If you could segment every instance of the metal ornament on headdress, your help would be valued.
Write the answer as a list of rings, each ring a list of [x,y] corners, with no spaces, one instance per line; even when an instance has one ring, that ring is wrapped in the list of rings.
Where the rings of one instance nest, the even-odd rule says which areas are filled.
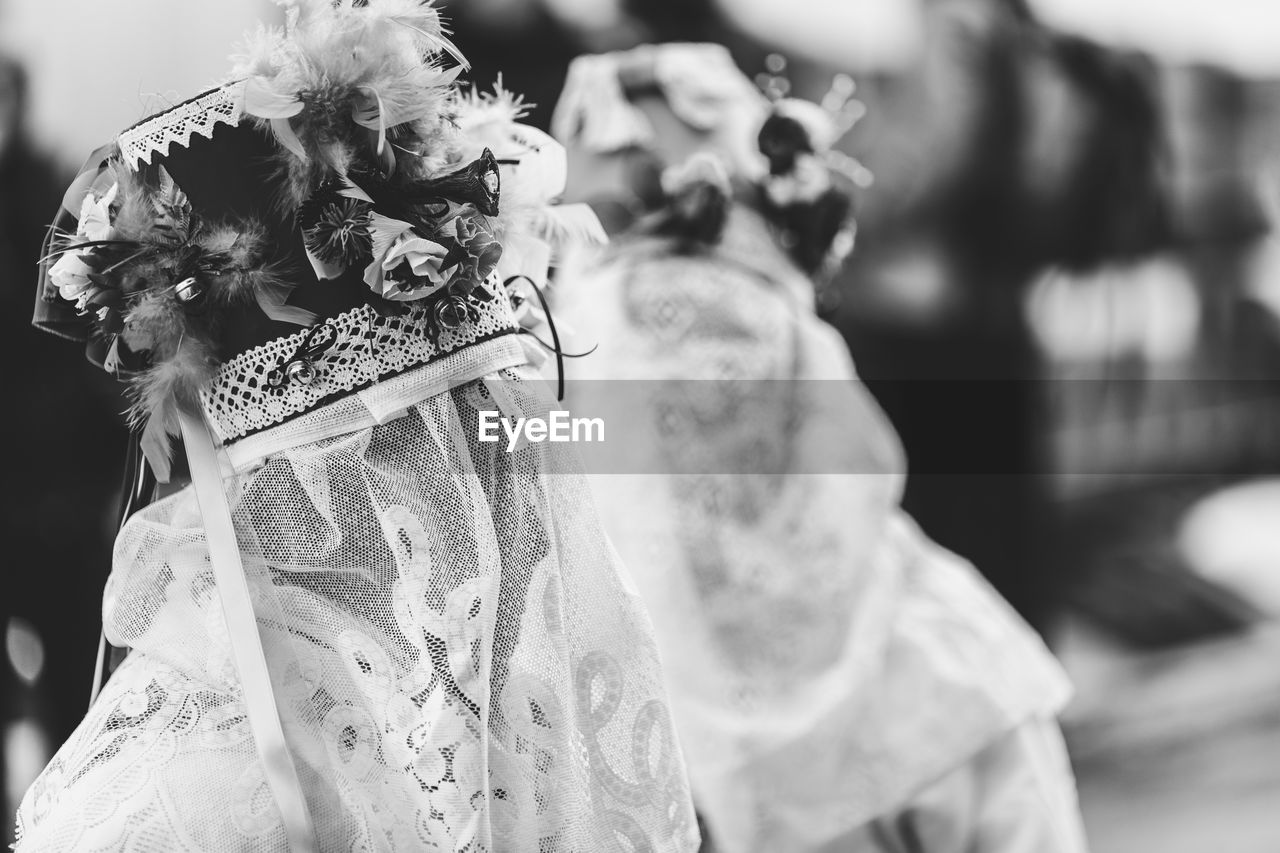
[[[189,276],[175,284],[175,294],[179,300],[185,303],[190,303],[200,298],[203,294],[203,289],[199,281],[193,276]]]
[[[274,389],[280,389],[291,383],[302,385],[308,385],[318,376],[315,362],[337,344],[338,332],[332,324],[326,322],[316,325],[309,330],[293,354],[279,363],[267,376],[267,387]]]
[[[476,209],[488,216],[498,216],[501,191],[501,181],[499,167],[492,151],[486,148],[475,161],[447,175],[422,181],[413,186],[406,194],[406,201],[417,203],[441,200],[472,204]]]

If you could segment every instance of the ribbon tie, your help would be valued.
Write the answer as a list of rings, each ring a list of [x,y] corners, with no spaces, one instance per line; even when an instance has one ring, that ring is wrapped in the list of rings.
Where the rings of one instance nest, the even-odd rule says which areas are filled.
[[[532,329],[522,325],[519,330],[520,334],[527,335],[540,345],[555,355],[557,368],[557,400],[563,402],[565,393],[564,359],[585,357],[595,352],[598,345],[583,353],[568,353],[563,350],[557,327],[543,290],[527,275],[519,274],[506,279],[503,283],[505,288],[509,288],[520,280],[525,281],[532,289],[538,300],[552,339],[550,344],[537,335]],[[519,294],[511,294],[510,299],[513,310],[517,310],[523,305],[525,298]]]

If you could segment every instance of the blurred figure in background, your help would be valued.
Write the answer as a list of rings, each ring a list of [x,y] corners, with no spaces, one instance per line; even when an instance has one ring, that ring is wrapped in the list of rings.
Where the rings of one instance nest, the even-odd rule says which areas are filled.
[[[27,82],[22,68],[10,60],[0,60],[0,294],[4,327],[0,339],[7,391],[20,405],[4,418],[4,445],[12,450],[6,461],[0,523],[6,550],[4,587],[0,603],[9,654],[3,664],[4,730],[10,747],[0,763],[17,796],[49,756],[41,752],[70,734],[87,705],[100,620],[97,610],[110,552],[110,507],[119,476],[116,454],[102,449],[124,446],[124,432],[117,411],[122,408],[112,380],[81,368],[82,353],[30,327],[31,282],[46,230],[60,203],[67,176],[32,145],[23,129]],[[12,822],[4,821],[5,833],[12,833]],[[20,718],[25,727],[12,728]],[[47,741],[31,735],[40,731]]]
[[[848,117],[793,98],[768,104],[718,45],[661,45],[576,60],[553,127],[591,175],[593,196],[618,195],[640,216],[600,257],[585,258],[556,284],[556,315],[585,335],[571,349],[599,348],[573,364],[568,400],[574,412],[607,421],[612,445],[626,448],[626,469],[590,468],[604,523],[643,596],[657,631],[695,798],[719,853],[854,851],[1083,853],[1085,845],[1069,766],[1055,720],[1070,690],[1042,643],[963,562],[931,543],[899,508],[902,459],[891,429],[855,377],[843,341],[814,313],[814,280],[827,277],[853,247],[848,202],[858,171],[829,149]]]

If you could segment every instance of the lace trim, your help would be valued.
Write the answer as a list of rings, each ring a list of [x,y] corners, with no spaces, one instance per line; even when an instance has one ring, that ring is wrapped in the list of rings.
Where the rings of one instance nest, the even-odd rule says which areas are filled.
[[[209,91],[143,121],[121,133],[117,140],[123,158],[130,168],[136,169],[143,163],[149,164],[156,153],[167,155],[173,143],[188,148],[192,134],[210,139],[219,124],[238,125],[243,115],[243,82],[237,82]]]
[[[306,329],[247,351],[221,366],[211,386],[201,393],[203,406],[220,440],[228,443],[276,425],[373,384],[481,342],[517,332],[510,305],[500,287],[498,297],[479,306],[479,317],[453,329],[444,329],[434,342],[426,333],[428,307],[417,303],[403,316],[383,316],[370,306],[361,306],[326,322],[337,331],[335,344],[313,360],[314,375],[308,383],[293,381],[274,389],[268,386],[268,375],[295,355],[308,333]]]

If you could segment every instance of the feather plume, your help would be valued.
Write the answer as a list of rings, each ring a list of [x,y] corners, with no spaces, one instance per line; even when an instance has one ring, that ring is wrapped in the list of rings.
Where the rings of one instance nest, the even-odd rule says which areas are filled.
[[[140,174],[131,170],[117,162],[112,165],[119,188],[116,201],[117,207],[112,225],[120,239],[149,243],[155,243],[154,227],[156,212],[152,201],[150,189],[146,186]]]
[[[482,91],[475,87],[460,89],[456,92],[451,105],[454,122],[465,135],[475,132],[485,125],[496,124],[505,126],[518,122],[527,115],[534,105],[525,102],[523,96],[506,89],[500,74],[491,91]]]
[[[156,283],[168,281],[168,274],[162,266],[158,258],[152,257],[143,257],[121,269],[121,288],[124,294],[129,295],[137,294],[150,288]]]
[[[190,232],[192,215],[191,206],[185,193],[172,178],[166,169],[159,167],[159,189],[150,196],[154,215],[151,232],[152,238],[172,243],[184,241]]]
[[[134,351],[148,351],[153,353],[153,358],[162,359],[177,348],[177,342],[182,339],[186,324],[186,318],[181,306],[171,293],[160,290],[147,292],[125,315],[125,323],[122,335],[127,345]]]
[[[448,37],[450,31],[444,26],[440,13],[429,0],[370,0],[368,8],[376,13],[386,15],[389,20],[409,29],[415,34],[418,45],[423,54],[448,53],[463,69],[470,69],[470,63]]]
[[[132,380],[133,406],[130,411],[133,424],[140,424],[156,413],[163,412],[173,403],[194,408],[199,405],[199,391],[213,380],[218,364],[210,344],[192,335],[184,337],[171,357],[147,369]]]
[[[599,246],[608,243],[608,237],[594,211],[587,204],[568,204],[544,207],[531,214],[528,225],[530,232],[552,246],[554,255],[569,246]]]
[[[413,161],[423,153],[422,147],[439,141],[446,112],[462,64],[445,70],[436,63],[442,52],[464,62],[447,37],[438,12],[430,3],[419,0],[372,0],[361,6],[328,0],[303,0],[296,4],[296,23],[289,31],[261,28],[248,41],[234,71],[236,76],[250,78],[263,103],[284,103],[292,99],[305,105],[296,115],[287,118],[256,116],[256,121],[268,130],[274,129],[283,142],[301,149],[305,158],[284,150],[280,164],[286,175],[280,200],[287,210],[296,209],[321,180],[345,173],[357,164],[371,167],[379,164],[388,175],[409,165],[409,179],[420,173]]]
[[[240,225],[237,236],[232,246],[227,250],[228,258],[233,267],[240,269],[248,269],[261,263],[263,259],[267,254],[268,242],[268,236],[265,227],[256,222],[251,222]]]
[[[134,377],[129,384],[132,402],[129,412],[130,423],[135,426],[145,425],[143,436],[143,447],[149,463],[160,481],[168,482],[173,439],[178,433],[176,413],[179,407],[195,410],[199,405],[199,390],[213,380],[217,367],[217,362],[211,345],[193,336],[183,338],[172,356]]]
[[[238,229],[226,224],[219,224],[206,227],[198,237],[197,243],[206,253],[230,255],[238,244],[244,245],[245,235]],[[246,257],[243,251],[233,258],[227,257],[232,266],[244,267],[253,261],[253,257]]]
[[[292,292],[293,286],[281,273],[279,266],[270,266],[261,268],[235,269],[211,279],[210,297],[224,305],[244,304],[258,299],[259,289],[282,289],[287,293]]]
[[[230,270],[245,270],[260,264],[267,254],[267,231],[261,224],[255,221],[233,224],[224,223],[206,226],[198,236],[195,242],[206,254],[218,256]]]

